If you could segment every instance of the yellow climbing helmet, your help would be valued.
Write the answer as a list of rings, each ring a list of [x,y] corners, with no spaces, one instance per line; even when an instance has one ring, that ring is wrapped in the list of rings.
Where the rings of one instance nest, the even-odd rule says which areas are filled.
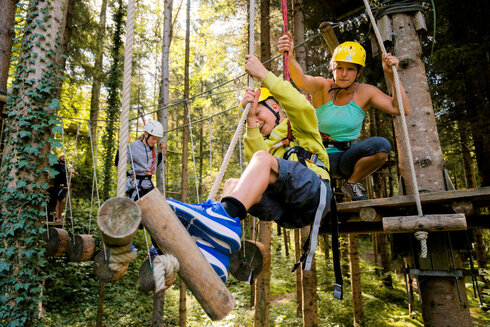
[[[261,90],[259,98],[258,103],[260,103],[272,97],[273,99],[273,96],[267,88],[262,87],[262,88],[259,89]],[[239,118],[240,117],[241,117],[243,113],[244,109],[241,103],[240,103],[237,109],[238,109]]]
[[[356,42],[351,41],[347,41],[337,46],[334,51],[332,58],[332,62],[333,61],[347,62],[360,65],[365,68],[366,52],[362,45]]]

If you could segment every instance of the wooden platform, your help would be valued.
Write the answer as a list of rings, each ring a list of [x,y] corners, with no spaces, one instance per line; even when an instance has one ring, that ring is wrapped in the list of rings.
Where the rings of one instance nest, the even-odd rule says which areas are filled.
[[[420,193],[420,196],[422,205],[429,204],[451,204],[458,201],[469,201],[477,207],[486,207],[490,206],[490,187],[483,187],[481,188],[436,192]],[[339,214],[348,213],[358,213],[363,208],[373,207],[374,208],[391,208],[410,207],[415,206],[415,197],[412,195],[407,195],[403,196],[400,196],[388,198],[372,199],[360,201],[337,203],[337,207]]]
[[[411,195],[396,197],[337,203],[338,214],[340,222],[339,227],[341,233],[351,233],[355,234],[374,233],[386,233],[383,229],[382,218],[387,217],[408,215],[407,216],[416,214],[416,208],[415,197]],[[482,214],[478,208],[485,208],[490,207],[490,187],[483,187],[481,188],[458,190],[439,192],[421,193],[420,196],[424,214],[433,213],[440,208],[439,214],[464,213],[467,221],[467,228],[490,228],[490,216]],[[324,223],[321,227],[321,232],[329,233],[330,227],[328,223]]]

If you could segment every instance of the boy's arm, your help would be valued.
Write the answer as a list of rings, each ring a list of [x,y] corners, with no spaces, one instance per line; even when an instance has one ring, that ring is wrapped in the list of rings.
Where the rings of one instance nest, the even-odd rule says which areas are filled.
[[[251,161],[250,160],[255,152],[262,150],[268,151],[268,147],[260,131],[258,126],[252,127],[247,126],[245,135],[244,140],[245,156],[247,161]]]

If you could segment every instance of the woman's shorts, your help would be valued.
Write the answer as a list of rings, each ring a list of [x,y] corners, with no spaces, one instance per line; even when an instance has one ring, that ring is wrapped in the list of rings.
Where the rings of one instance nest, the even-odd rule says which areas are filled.
[[[382,137],[372,137],[352,145],[347,151],[329,153],[330,170],[332,178],[349,178],[352,174],[355,165],[361,158],[373,155],[380,152],[384,152],[389,153],[391,150],[391,146],[388,140]]]

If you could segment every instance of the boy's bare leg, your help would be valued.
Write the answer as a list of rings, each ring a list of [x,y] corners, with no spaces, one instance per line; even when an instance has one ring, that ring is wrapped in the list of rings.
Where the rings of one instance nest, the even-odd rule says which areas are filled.
[[[266,151],[258,151],[253,156],[248,166],[239,179],[231,179],[226,181],[223,192],[223,197],[228,196],[232,197],[240,201],[244,205],[247,210],[254,204],[259,202],[268,185],[275,183],[278,177],[279,167],[277,159]]]

